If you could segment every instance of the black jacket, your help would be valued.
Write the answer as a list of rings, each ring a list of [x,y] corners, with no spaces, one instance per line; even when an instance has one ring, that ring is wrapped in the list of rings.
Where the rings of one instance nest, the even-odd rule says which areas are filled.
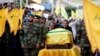
[[[60,27],[63,28],[72,32],[72,28],[68,26],[65,28],[62,26]]]

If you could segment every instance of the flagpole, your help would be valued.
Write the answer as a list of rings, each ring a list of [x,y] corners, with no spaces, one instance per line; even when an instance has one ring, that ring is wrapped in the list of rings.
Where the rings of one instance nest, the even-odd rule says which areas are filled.
[[[20,0],[20,6],[22,9],[22,0]]]
[[[52,15],[54,12],[54,0],[52,0]]]
[[[26,7],[28,4],[28,0],[26,0]]]
[[[61,14],[61,10],[62,0],[60,0],[59,4],[60,2],[60,18],[62,15]]]

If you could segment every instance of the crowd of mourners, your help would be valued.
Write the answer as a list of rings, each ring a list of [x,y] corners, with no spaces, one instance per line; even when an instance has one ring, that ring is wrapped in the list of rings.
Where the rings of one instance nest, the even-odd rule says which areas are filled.
[[[85,28],[84,21],[83,19],[75,18],[64,19],[63,17],[59,16],[55,16],[55,14],[51,14],[50,10],[44,10],[42,14],[42,16],[37,15],[35,14],[35,10],[30,8],[25,7],[25,9],[24,7],[25,11],[23,17],[23,23],[22,27],[23,26],[21,30],[18,30],[18,31],[15,37],[12,32],[11,34],[10,32],[10,28],[8,22],[6,22],[6,28],[5,32],[1,38],[0,39],[0,56],[37,56],[39,51],[45,47],[45,42],[46,38],[45,36],[47,32],[48,34],[48,31],[58,28],[63,28],[72,32],[73,36],[73,39],[74,43],[80,47],[82,56],[91,56],[93,55],[90,48],[91,48],[89,42],[89,40],[88,40]],[[7,6],[8,8],[7,3],[4,3],[2,8],[1,3],[0,5],[0,9],[5,8],[7,8]],[[10,6],[9,4],[9,9],[14,9],[14,8],[13,4],[15,3],[11,3],[11,4]],[[39,11],[41,11],[40,9]]]

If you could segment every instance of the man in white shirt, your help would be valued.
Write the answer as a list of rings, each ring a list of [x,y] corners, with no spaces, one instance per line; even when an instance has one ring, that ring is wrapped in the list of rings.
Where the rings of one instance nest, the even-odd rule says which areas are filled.
[[[72,29],[74,39],[74,41],[77,33],[76,30],[76,24],[79,24],[79,19],[74,20],[76,19],[71,19],[69,25]]]

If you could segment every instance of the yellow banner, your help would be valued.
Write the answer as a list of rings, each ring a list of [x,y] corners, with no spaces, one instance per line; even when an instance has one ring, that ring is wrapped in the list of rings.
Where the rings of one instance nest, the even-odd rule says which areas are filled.
[[[64,6],[62,4],[61,9],[61,14],[63,18],[64,16],[64,19],[68,19],[68,16],[67,11],[66,11]]]
[[[13,10],[9,12],[8,11],[8,16],[7,20],[9,24],[10,28],[10,32],[12,33],[14,29],[13,28],[13,19],[12,19],[14,15],[13,16],[14,13],[12,12],[15,10]]]
[[[76,17],[80,19],[83,19],[83,9],[77,9],[76,12]]]
[[[20,17],[20,15],[21,17],[20,12],[17,12],[21,9],[15,9],[14,15],[15,13],[14,17],[15,17],[13,21],[14,23],[14,35],[16,35],[18,30],[19,30],[20,22],[19,24]]]
[[[84,2],[84,14],[85,20],[84,18],[85,22],[86,28],[88,36],[88,38],[90,42],[92,49],[93,52],[98,48],[100,52],[100,7],[95,5],[96,4],[94,4],[89,0],[84,0],[83,4]]]
[[[58,0],[55,10],[55,13],[57,16],[60,15],[61,7],[60,0]]]
[[[71,16],[74,20],[76,18],[76,14],[72,9],[71,11]]]
[[[74,45],[71,49],[44,49],[40,50],[38,56],[82,56],[80,54],[79,47],[78,47]]]
[[[15,36],[19,27],[19,15],[18,11],[20,10],[17,9],[13,9],[12,11],[8,12],[8,20],[10,27],[10,31],[15,33],[14,34]]]
[[[0,38],[2,36],[5,30],[6,17],[5,16],[5,9],[1,9],[0,12]]]

